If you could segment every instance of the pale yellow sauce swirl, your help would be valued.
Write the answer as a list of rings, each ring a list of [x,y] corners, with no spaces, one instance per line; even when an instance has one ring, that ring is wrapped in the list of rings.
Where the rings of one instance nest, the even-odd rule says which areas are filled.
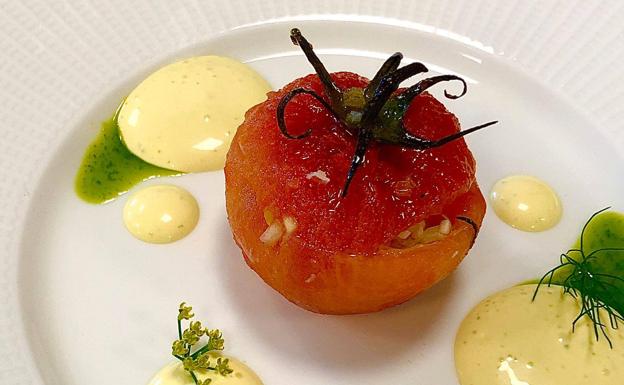
[[[502,291],[488,298],[475,307],[462,322],[455,341],[455,364],[459,380],[462,385],[612,385],[620,384],[624,375],[624,329],[608,331],[615,348],[610,348],[604,337],[596,341],[591,321],[584,317],[578,322],[574,334],[572,330],[572,323],[580,311],[580,305],[569,295],[563,295],[562,287],[541,288],[535,302],[530,302],[536,285],[522,285]],[[604,319],[608,321],[608,316],[604,313]]]
[[[186,172],[197,172],[220,169],[224,165],[225,157],[237,128],[243,122],[245,112],[251,107],[265,100],[270,87],[268,83],[250,67],[230,58],[215,56],[201,56],[189,58],[166,66],[151,74],[131,92],[122,105],[118,117],[118,123],[123,140],[129,150],[147,162],[164,168]]]
[[[547,183],[535,177],[526,175],[513,175],[500,180],[493,186],[490,197],[495,212],[502,221],[517,229],[530,232],[537,232],[549,229],[558,223],[562,214],[562,207],[558,195]]]
[[[134,237],[149,243],[170,243],[185,237],[195,228],[199,218],[199,208],[196,200],[189,192],[179,187],[171,185],[156,185],[147,187],[133,194],[128,200],[123,210],[123,218],[125,226]]]
[[[194,371],[199,380],[211,379],[210,385],[264,385],[259,377],[247,366],[238,360],[228,356],[230,367],[233,371],[230,375],[224,376],[217,374],[212,371]],[[184,369],[181,363],[177,362],[164,366],[148,383],[148,385],[194,385],[192,378]],[[214,360],[221,355],[211,354]]]

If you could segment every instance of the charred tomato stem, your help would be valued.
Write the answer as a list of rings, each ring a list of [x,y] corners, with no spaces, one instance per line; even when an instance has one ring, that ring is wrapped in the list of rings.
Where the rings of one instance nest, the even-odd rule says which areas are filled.
[[[335,111],[344,119],[345,112],[342,106],[342,93],[341,91],[332,80],[330,74],[313,50],[313,47],[301,33],[299,29],[293,28],[290,33],[291,41],[302,49],[306,57],[315,70],[325,88],[325,90],[330,100],[330,104]]]
[[[366,135],[358,135],[357,142],[355,152],[349,169],[346,178],[345,183],[341,192],[341,197],[346,197],[349,187],[357,169],[362,165],[365,159],[365,154],[367,150],[370,140],[370,136]]]
[[[390,96],[398,89],[401,82],[417,74],[429,71],[422,63],[414,62],[416,63],[411,63],[388,74],[383,77],[375,91],[373,96],[366,104],[362,117],[362,126],[364,127],[368,124],[373,123],[373,120],[376,118]]]
[[[404,99],[409,103],[415,97],[419,95],[426,90],[440,82],[456,80],[461,82],[463,87],[461,93],[457,95],[450,94],[446,89],[444,92],[445,96],[450,99],[457,99],[465,95],[467,91],[467,84],[464,79],[454,75],[440,75],[424,79],[420,81],[403,92],[399,97]]]
[[[301,139],[310,135],[312,131],[310,128],[300,135],[293,135],[288,132],[285,121],[285,110],[288,103],[292,101],[293,98],[301,94],[306,94],[312,96],[318,101],[339,120],[339,117],[329,104],[319,95],[313,91],[302,88],[296,88],[291,91],[280,100],[277,109],[277,120],[279,129],[283,135],[290,139]]]
[[[456,219],[464,222],[468,224],[472,227],[473,231],[473,235],[470,247],[471,247],[471,249],[475,242],[479,232],[479,227],[476,223],[475,221],[468,217],[464,216],[457,216]]]
[[[436,140],[430,140],[413,135],[404,128],[403,119],[413,99],[431,87],[441,82],[454,80],[462,82],[462,91],[457,95],[444,91],[445,96],[450,99],[456,99],[467,93],[467,83],[461,78],[454,75],[443,75],[431,77],[420,81],[397,96],[393,96],[402,82],[420,73],[429,72],[423,63],[415,62],[399,68],[403,55],[399,52],[394,53],[383,64],[365,89],[357,88],[343,91],[336,86],[327,70],[313,50],[312,45],[304,38],[299,29],[293,28],[290,34],[292,42],[300,47],[315,70],[325,90],[329,103],[313,91],[300,88],[290,91],[280,102],[277,109],[277,118],[279,129],[284,136],[291,139],[303,139],[312,133],[311,128],[299,135],[291,135],[286,128],[285,119],[285,107],[298,94],[307,94],[315,98],[345,126],[347,131],[357,137],[356,146],[341,194],[344,198],[358,169],[363,165],[368,147],[373,142],[396,145],[411,149],[424,150],[439,147],[479,130],[497,123],[493,121],[470,128]]]
[[[405,131],[403,136],[400,140],[399,145],[420,150],[429,149],[441,146],[465,136],[471,133],[495,124],[499,121],[493,121],[473,127],[442,138],[437,140],[428,140],[413,135]]]
[[[370,82],[366,88],[364,93],[366,100],[370,100],[373,97],[376,90],[383,77],[384,77],[391,72],[395,71],[398,68],[403,57],[402,53],[396,52],[387,59],[382,65],[378,71]]]

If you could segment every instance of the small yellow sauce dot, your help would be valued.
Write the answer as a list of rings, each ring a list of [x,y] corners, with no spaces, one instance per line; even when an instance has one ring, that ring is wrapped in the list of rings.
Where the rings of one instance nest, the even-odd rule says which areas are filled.
[[[535,177],[526,175],[513,175],[501,179],[493,186],[490,196],[491,202],[495,212],[501,220],[516,229],[531,232],[543,231],[551,228],[559,222],[562,214],[562,208],[559,198],[553,189],[545,182]]]
[[[132,195],[128,200],[123,210],[123,217],[124,223],[129,232],[136,238],[149,243],[170,243],[185,237],[195,228],[199,218],[199,208],[196,200],[189,192],[179,187],[171,185],[158,185],[145,188]]]

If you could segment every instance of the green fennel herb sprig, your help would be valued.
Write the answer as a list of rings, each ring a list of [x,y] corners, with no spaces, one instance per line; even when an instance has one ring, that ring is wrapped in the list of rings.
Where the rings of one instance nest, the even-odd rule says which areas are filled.
[[[182,362],[184,369],[189,373],[196,385],[209,385],[212,379],[199,380],[195,372],[198,370],[208,370],[213,371],[220,375],[225,376],[233,372],[229,365],[229,359],[219,357],[213,363],[209,353],[212,351],[220,351],[224,349],[224,340],[220,331],[221,330],[204,328],[200,321],[191,321],[194,316],[191,306],[187,306],[185,302],[182,302],[179,307],[179,311],[177,319],[178,339],[173,342],[172,347],[172,355]],[[182,320],[190,321],[187,329],[182,328]],[[206,342],[203,346],[199,346],[202,341]]]
[[[594,250],[586,250],[584,240],[586,229],[595,217],[611,207],[607,207],[593,214],[585,224],[582,230],[577,248],[573,248],[560,255],[560,264],[547,272],[539,281],[533,296],[534,301],[541,286],[545,284],[549,287],[553,284],[562,286],[564,293],[580,300],[581,310],[572,323],[573,332],[578,321],[586,316],[592,323],[597,342],[602,334],[613,349],[613,345],[606,330],[609,326],[614,329],[618,328],[620,322],[624,322],[624,307],[622,306],[624,297],[624,277],[602,272],[600,260],[602,253],[609,252],[624,253],[624,248],[605,247]],[[604,319],[605,312],[608,319]],[[556,278],[555,273],[559,274]]]

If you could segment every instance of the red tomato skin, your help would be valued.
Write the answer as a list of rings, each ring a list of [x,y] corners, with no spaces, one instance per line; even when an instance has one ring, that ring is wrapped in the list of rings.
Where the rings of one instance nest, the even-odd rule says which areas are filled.
[[[341,199],[340,194],[354,151],[355,138],[319,103],[309,96],[299,96],[287,107],[285,116],[289,132],[299,134],[311,128],[312,134],[304,139],[288,139],[280,132],[276,120],[277,105],[284,95],[294,88],[303,87],[324,95],[322,85],[315,74],[291,82],[280,91],[269,93],[268,100],[249,110],[232,143],[226,162],[226,207],[234,238],[242,250],[247,263],[262,279],[292,302],[311,311],[332,314],[349,314],[376,311],[405,301],[447,276],[458,265],[472,245],[475,235],[472,226],[454,218],[459,215],[467,216],[479,227],[485,211],[485,202],[475,180],[475,161],[462,138],[438,148],[421,151],[374,143],[367,152],[365,164],[358,170],[346,197]],[[459,121],[429,94],[423,94],[414,100],[403,121],[411,133],[431,140],[459,131]],[[385,246],[402,231],[415,223],[444,214],[453,220],[453,230],[444,240],[407,249],[394,249]],[[289,216],[297,222],[296,230],[271,246],[259,241],[267,226],[264,216],[267,211],[278,221]],[[365,87],[369,80],[352,73],[342,72],[331,75],[340,88]],[[329,183],[312,175],[322,171],[329,179]]]

